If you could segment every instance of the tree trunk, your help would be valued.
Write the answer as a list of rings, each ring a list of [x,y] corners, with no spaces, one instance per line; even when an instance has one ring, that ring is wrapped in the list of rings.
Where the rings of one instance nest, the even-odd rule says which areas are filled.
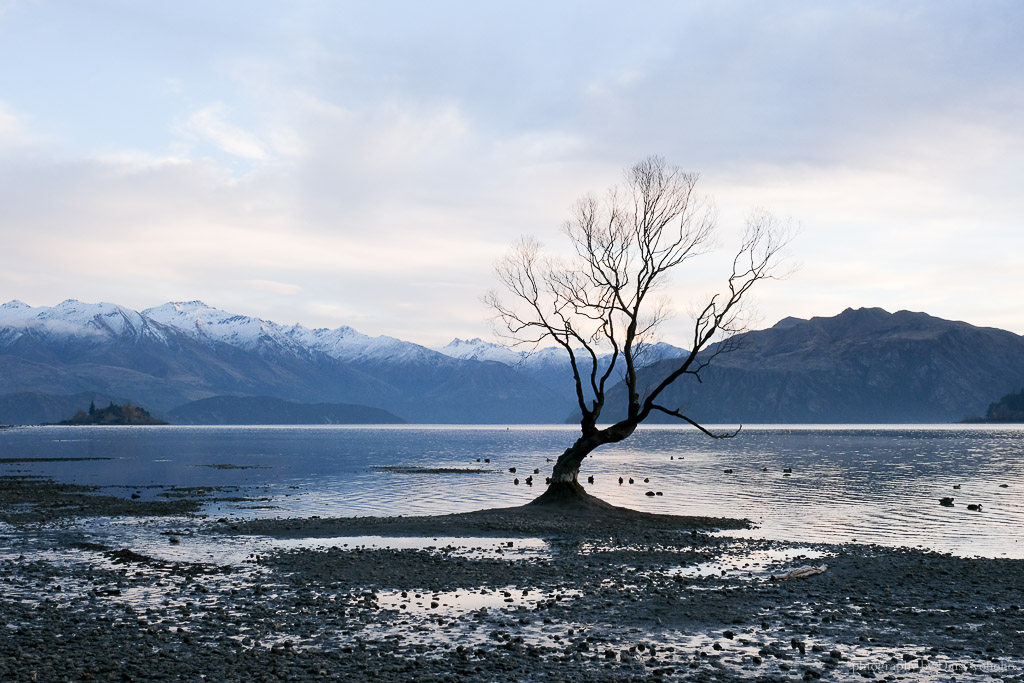
[[[531,503],[537,505],[557,503],[572,500],[598,500],[586,492],[577,479],[580,466],[584,458],[590,453],[605,442],[596,436],[592,436],[588,438],[580,438],[559,456],[552,470],[551,480],[546,491]]]
[[[571,446],[563,452],[556,461],[551,476],[552,483],[577,483],[578,473],[583,460],[598,447],[610,441],[606,438],[602,438],[603,434],[599,432],[587,437],[581,437]]]
[[[575,501],[599,507],[610,507],[609,504],[587,493],[578,480],[578,474],[581,463],[589,454],[602,445],[619,442],[631,435],[638,425],[634,422],[625,420],[605,429],[593,431],[587,436],[582,436],[559,456],[555,463],[547,490],[530,504],[539,505]]]

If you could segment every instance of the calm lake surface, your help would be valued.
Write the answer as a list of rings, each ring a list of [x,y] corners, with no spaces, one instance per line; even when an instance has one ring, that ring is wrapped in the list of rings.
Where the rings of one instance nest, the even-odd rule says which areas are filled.
[[[594,474],[593,493],[618,505],[652,512],[749,518],[760,528],[740,535],[806,542],[860,541],[893,546],[918,546],[967,556],[1024,557],[1024,426],[807,426],[746,427],[735,439],[714,441],[689,428],[644,428],[623,444],[603,448],[585,461],[581,479]],[[436,514],[526,503],[541,492],[553,459],[575,439],[570,427],[466,427],[460,426],[332,427],[32,427],[0,431],[0,460],[0,475],[41,475],[61,482],[101,485],[108,494],[154,498],[168,487],[238,487],[225,495],[250,497],[249,502],[214,502],[204,511],[214,516],[275,517]],[[416,468],[482,469],[480,473],[430,473]],[[110,458],[106,460],[30,462],[39,458]],[[522,483],[537,467],[540,471],[532,488]],[[938,504],[944,495],[955,498],[952,508]],[[981,504],[981,512],[969,511],[967,504]],[[618,485],[620,475],[637,483]],[[647,497],[646,491],[661,491],[663,496]],[[380,470],[376,467],[402,467],[400,471]]]

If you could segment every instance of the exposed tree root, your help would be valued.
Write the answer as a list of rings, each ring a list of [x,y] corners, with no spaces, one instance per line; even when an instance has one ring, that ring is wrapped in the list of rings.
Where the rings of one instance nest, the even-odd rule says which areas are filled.
[[[552,482],[544,493],[523,507],[530,507],[534,506],[547,508],[556,507],[568,510],[599,510],[610,511],[627,509],[617,507],[588,493],[579,483],[575,482]]]

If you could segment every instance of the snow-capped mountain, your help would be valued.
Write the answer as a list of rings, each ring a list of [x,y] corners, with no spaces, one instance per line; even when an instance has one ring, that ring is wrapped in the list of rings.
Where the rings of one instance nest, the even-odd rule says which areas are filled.
[[[271,356],[281,354],[302,358],[322,355],[347,364],[382,366],[434,365],[451,369],[459,364],[451,361],[496,362],[530,375],[546,383],[561,384],[562,375],[570,371],[568,356],[560,347],[549,347],[532,350],[518,350],[480,339],[466,340],[456,339],[442,348],[432,349],[388,336],[371,337],[348,327],[310,329],[300,325],[287,326],[255,317],[230,313],[207,305],[201,301],[170,302],[138,312],[112,303],[91,304],[69,299],[53,307],[33,307],[16,300],[0,305],[0,338],[8,343],[25,334],[43,335],[66,340],[93,340],[97,345],[105,341],[136,342],[146,339],[167,345],[183,336],[213,350],[221,345],[248,352]],[[682,350],[667,344],[650,346],[647,355],[652,362],[682,355]],[[607,355],[599,359],[603,365],[611,359]]]
[[[358,332],[350,327],[308,329],[301,326],[294,326],[289,330],[292,337],[307,346],[336,359],[349,362],[370,362],[374,363],[391,362],[409,363],[414,362],[442,362],[437,352],[421,345],[387,336],[372,337]]]
[[[505,346],[477,338],[465,341],[456,337],[453,341],[442,347],[435,349],[441,353],[452,358],[469,359],[483,361],[493,361],[503,363],[507,365],[515,365],[520,363],[530,356],[530,351],[517,351]]]
[[[29,392],[65,395],[91,391],[130,398],[159,414],[191,401],[218,395],[266,396],[301,402],[343,402],[381,408],[412,422],[560,422],[568,412],[554,391],[509,366],[451,357],[419,345],[386,336],[370,337],[348,327],[315,330],[222,311],[198,301],[172,302],[138,312],[112,303],[91,304],[69,300],[52,307],[33,307],[16,300],[0,306],[0,395]]]
[[[519,350],[477,338],[470,340],[455,338],[452,342],[435,350],[448,356],[455,358],[500,362],[512,366],[528,366],[532,365],[545,366],[556,364],[569,364],[568,354],[560,347],[544,347],[532,350]],[[644,347],[642,363],[649,363],[685,355],[685,350],[663,342]],[[611,355],[605,354],[598,357],[600,362],[607,362]],[[587,354],[581,349],[578,354],[578,358],[585,358]]]
[[[160,306],[143,310],[140,315],[200,341],[223,343],[249,351],[255,351],[267,346],[294,351],[301,350],[280,325],[254,317],[231,314],[209,306],[200,301],[170,302]]]
[[[286,326],[259,318],[231,313],[207,305],[201,301],[171,302],[139,312],[111,303],[89,304],[70,299],[52,307],[33,307],[16,300],[0,305],[0,329],[10,336],[33,332],[72,338],[94,337],[126,339],[145,336],[166,342],[177,333],[207,345],[221,344],[252,352],[276,351],[302,355],[317,353],[345,362],[390,362],[394,363],[431,362],[447,365],[448,359],[456,357],[409,342],[386,336],[371,337],[344,325],[335,329],[318,328],[312,329],[299,325]]]
[[[34,333],[81,338],[137,338],[145,336],[162,338],[161,331],[149,324],[149,320],[138,312],[112,303],[87,304],[70,298],[53,307],[33,307],[15,299],[0,306],[0,334],[5,334],[9,337],[27,333]]]
[[[385,336],[371,337],[346,326],[330,329],[322,328],[310,329],[300,325],[285,326],[259,318],[229,313],[209,306],[200,301],[172,302],[142,311],[142,316],[177,330],[199,341],[223,343],[249,351],[263,351],[270,349],[298,354],[321,353],[337,360],[365,362],[406,362],[427,360],[435,352],[416,344]]]
[[[572,371],[568,353],[562,347],[544,347],[533,350],[517,350],[480,339],[464,340],[457,338],[445,346],[437,349],[441,353],[455,358],[497,362],[510,366],[555,389],[572,389]],[[686,352],[682,349],[663,342],[643,347],[638,365],[644,366],[667,359],[682,357]],[[612,358],[611,354],[598,355],[599,369],[606,369]],[[581,349],[576,358],[585,362],[588,357]]]
[[[113,397],[138,403],[160,417],[191,402],[218,396],[265,397],[298,403],[344,403],[381,409],[412,423],[563,423],[569,418],[576,402],[567,354],[554,347],[524,353],[479,340],[456,340],[437,351],[390,337],[370,337],[345,326],[331,330],[289,326],[218,310],[197,301],[170,303],[139,312],[111,303],[90,304],[69,299],[53,307],[33,307],[16,300],[0,305],[0,423],[28,420],[31,412],[42,422],[68,410],[74,401]],[[913,422],[948,421],[983,412],[987,404],[1024,384],[1024,336],[935,318],[919,313],[862,309],[846,311],[832,318],[786,319],[769,329],[746,333],[702,375],[706,382],[685,378],[662,395],[669,406],[686,406],[690,416],[712,422]],[[656,367],[641,374],[641,382],[657,381],[673,368],[657,362],[685,355],[683,350],[664,343],[648,346],[639,363]],[[620,386],[610,391],[607,417],[613,420],[623,404]],[[602,368],[613,359],[603,356]]]

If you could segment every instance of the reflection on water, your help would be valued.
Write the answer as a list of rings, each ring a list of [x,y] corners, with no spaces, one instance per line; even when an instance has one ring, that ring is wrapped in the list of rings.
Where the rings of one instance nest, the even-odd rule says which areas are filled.
[[[794,547],[785,547],[760,550],[745,550],[738,551],[728,548],[712,561],[680,566],[670,573],[691,578],[695,578],[711,576],[762,580],[781,575],[798,567],[803,566],[810,560],[818,560],[829,555],[818,549]]]
[[[595,476],[590,491],[618,505],[655,512],[749,518],[760,527],[738,535],[807,542],[855,541],[924,547],[966,555],[1024,557],[1020,528],[1024,528],[1024,428],[1014,427],[954,426],[783,427],[749,427],[733,440],[713,441],[688,428],[644,428],[623,444],[603,448],[584,463],[583,474]],[[540,493],[552,459],[574,440],[573,428],[402,427],[265,427],[30,428],[0,431],[0,475],[42,475],[64,482],[101,485],[116,495],[158,496],[167,487],[234,487],[249,500],[211,502],[206,512],[216,517],[398,515],[434,514],[522,504]],[[478,472],[380,471],[375,466],[483,470]],[[21,458],[111,458],[100,460],[25,462]],[[953,496],[953,506],[941,506],[938,500]],[[534,487],[524,484],[536,468]]]
[[[416,593],[405,591],[378,591],[375,595],[380,606],[386,609],[401,611],[405,614],[421,616],[430,615],[439,615],[448,618],[459,618],[469,612],[483,610],[532,610],[537,608],[538,604],[577,598],[582,592],[578,590],[570,589],[553,592],[525,589],[518,589],[513,586],[508,587],[463,589],[430,593]]]

